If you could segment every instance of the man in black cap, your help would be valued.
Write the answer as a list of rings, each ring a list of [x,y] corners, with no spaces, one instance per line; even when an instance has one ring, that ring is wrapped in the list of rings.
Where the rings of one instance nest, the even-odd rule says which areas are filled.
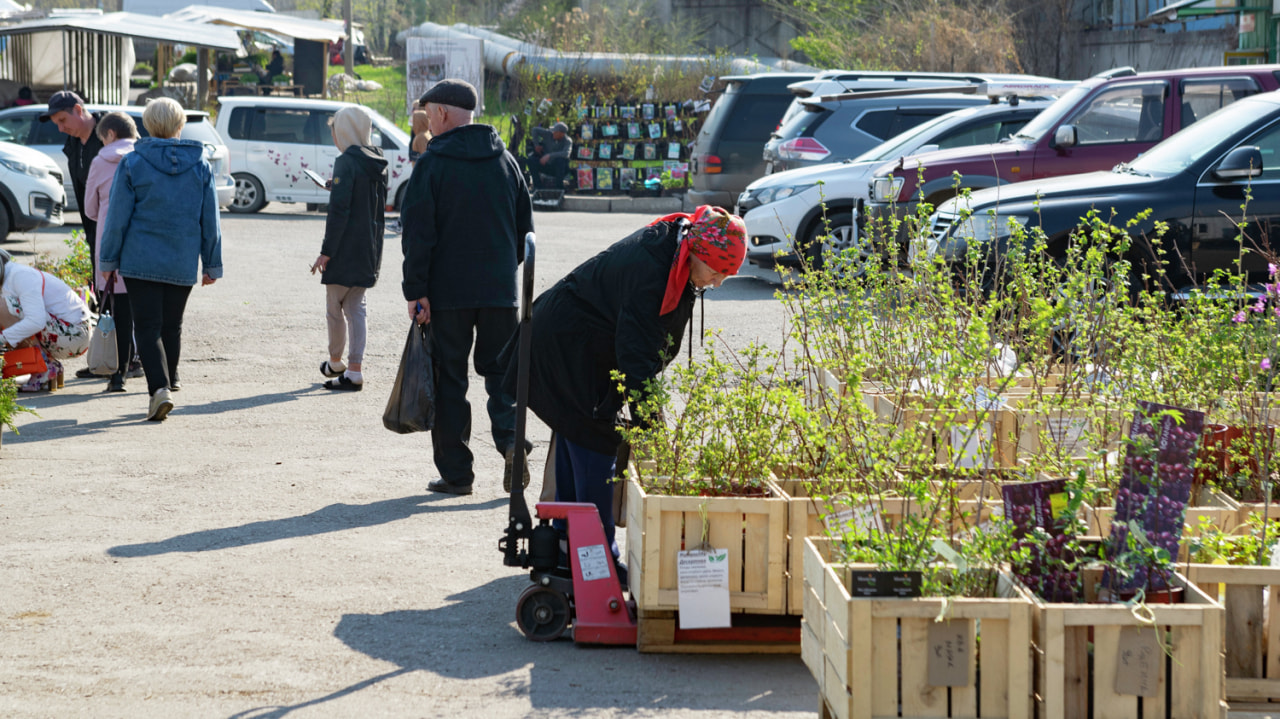
[[[432,139],[414,166],[402,209],[403,289],[409,313],[419,324],[430,323],[437,373],[435,426],[432,431],[434,462],[442,477],[429,483],[429,490],[470,495],[474,479],[471,434],[471,408],[467,399],[469,360],[474,342],[474,365],[484,380],[495,447],[505,456],[514,446],[515,402],[503,388],[504,369],[497,357],[518,326],[516,268],[524,260],[524,236],[533,230],[531,201],[520,168],[492,126],[471,123],[478,96],[470,83],[445,79],[422,95]]]
[[[525,157],[531,174],[536,188],[563,189],[563,181],[569,170],[569,161],[572,150],[572,141],[568,136],[568,126],[562,122],[556,122],[550,129],[535,127],[531,131],[535,146],[533,153]]]
[[[62,133],[68,136],[62,149],[68,160],[68,168],[80,214],[91,259],[95,253],[96,222],[85,215],[85,188],[91,164],[103,145],[95,130],[99,118],[86,110],[82,99],[73,91],[58,91],[50,98],[46,112],[38,116],[41,122],[52,121]]]

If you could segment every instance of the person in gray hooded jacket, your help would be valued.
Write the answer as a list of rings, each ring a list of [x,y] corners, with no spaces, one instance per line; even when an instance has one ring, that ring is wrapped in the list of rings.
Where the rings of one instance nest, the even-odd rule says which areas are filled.
[[[174,407],[169,393],[180,388],[177,370],[181,346],[182,319],[191,288],[199,279],[203,285],[212,285],[222,274],[220,223],[213,175],[200,142],[178,139],[185,122],[185,110],[172,98],[151,99],[143,113],[143,123],[151,137],[137,141],[134,152],[121,159],[110,195],[98,269],[108,274],[104,281],[113,283],[115,271],[127,279],[128,295],[135,325],[135,337],[151,397],[146,419],[161,422]]]
[[[330,121],[332,140],[342,154],[335,160],[332,179],[328,183],[330,192],[325,233],[320,255],[311,268],[312,273],[320,270],[326,290],[329,359],[321,363],[320,372],[331,379],[323,384],[330,390],[360,391],[363,387],[362,364],[367,335],[365,291],[375,285],[379,273],[383,244],[384,218],[388,181],[387,162],[380,148],[371,144],[372,117],[363,107],[349,106],[339,110]],[[344,364],[341,357],[349,335],[348,361]]]

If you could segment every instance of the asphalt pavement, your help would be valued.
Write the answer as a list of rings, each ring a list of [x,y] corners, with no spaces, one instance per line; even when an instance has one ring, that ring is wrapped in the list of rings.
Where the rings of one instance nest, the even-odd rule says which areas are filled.
[[[515,601],[528,579],[502,564],[497,548],[507,506],[478,380],[471,382],[478,491],[467,498],[429,493],[425,484],[435,477],[428,435],[393,435],[380,422],[409,324],[400,289],[399,237],[388,237],[380,282],[369,294],[370,333],[362,393],[330,393],[317,369],[326,354],[323,289],[307,269],[318,253],[324,216],[273,204],[255,216],[223,215],[225,279],[194,291],[187,309],[177,407],[163,424],[143,422],[147,401],[144,380],[131,380],[125,394],[103,394],[105,381],[72,379],[83,360],[71,361],[64,390],[22,398],[38,415],[19,418],[20,434],[4,433],[0,462],[0,717],[517,717],[534,716],[791,717],[815,714],[818,688],[797,656],[641,655],[632,648],[582,648],[566,640],[541,645],[526,640],[514,625]],[[650,220],[646,215],[539,213],[538,288],[545,288],[581,261]],[[726,343],[739,347],[752,340],[779,342],[785,324],[772,273],[749,269],[706,297],[706,327],[723,329]],[[14,235],[3,245],[21,260],[38,251],[60,252],[69,228]],[[533,419],[534,464],[544,460],[548,430]]]

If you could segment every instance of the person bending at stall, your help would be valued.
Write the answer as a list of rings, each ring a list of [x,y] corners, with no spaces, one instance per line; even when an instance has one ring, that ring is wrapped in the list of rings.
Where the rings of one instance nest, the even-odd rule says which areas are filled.
[[[621,441],[615,421],[625,401],[611,372],[622,372],[627,396],[646,390],[646,383],[657,376],[678,352],[682,336],[691,317],[696,291],[720,286],[726,277],[737,273],[746,254],[746,231],[741,218],[705,205],[694,214],[675,214],[660,218],[588,260],[539,296],[532,307],[528,407],[552,429],[556,501],[593,503],[597,506],[615,560],[619,557],[612,506],[615,460]],[[517,334],[507,347],[507,386],[515,388]],[[619,576],[625,580],[626,566],[619,564]]]

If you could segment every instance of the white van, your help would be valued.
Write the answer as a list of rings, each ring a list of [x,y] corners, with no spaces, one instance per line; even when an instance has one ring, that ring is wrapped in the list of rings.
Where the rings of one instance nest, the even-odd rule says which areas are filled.
[[[328,193],[309,179],[303,170],[310,170],[327,179],[332,176],[334,162],[340,153],[333,143],[328,125],[329,119],[340,109],[354,104],[344,102],[283,97],[230,96],[221,98],[216,127],[231,151],[231,174],[235,181],[235,196],[229,208],[232,212],[251,213],[259,211],[270,202],[324,204],[328,203]],[[408,135],[378,113],[370,111],[373,117],[373,143],[381,147],[388,162],[388,210],[399,209],[410,172]]]

